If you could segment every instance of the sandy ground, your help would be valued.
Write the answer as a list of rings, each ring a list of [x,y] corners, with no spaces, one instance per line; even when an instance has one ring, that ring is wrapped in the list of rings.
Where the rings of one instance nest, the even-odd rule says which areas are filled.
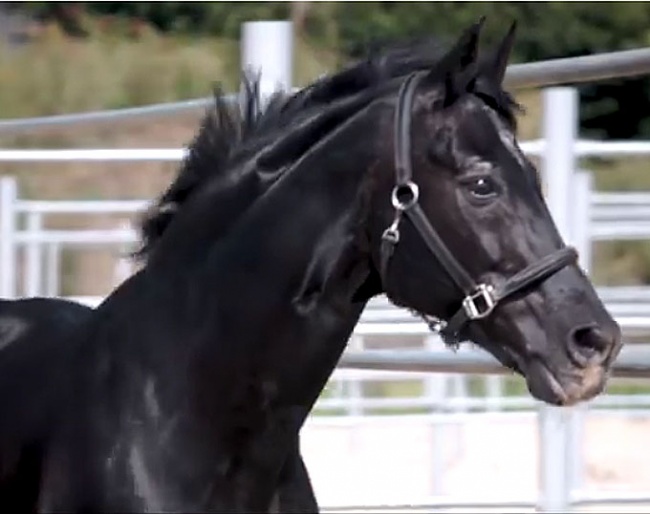
[[[358,423],[346,424],[313,419],[302,430],[302,448],[321,506],[421,503],[435,496],[460,498],[464,501],[535,499],[537,495],[539,448],[535,419],[512,416],[493,417],[489,420],[479,417],[461,424],[436,425],[419,417],[404,417],[374,421],[363,420]],[[650,495],[650,462],[644,449],[650,436],[650,415],[644,419],[624,419],[611,414],[586,417],[582,441],[584,467],[582,492],[600,495],[617,494]],[[581,507],[580,511],[619,512],[650,512],[649,505],[620,507]]]

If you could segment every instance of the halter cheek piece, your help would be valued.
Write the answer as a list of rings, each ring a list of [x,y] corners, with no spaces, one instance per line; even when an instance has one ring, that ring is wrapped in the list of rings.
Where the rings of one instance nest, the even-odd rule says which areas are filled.
[[[397,100],[395,119],[395,158],[396,184],[392,192],[391,201],[395,211],[394,222],[383,232],[381,250],[381,271],[382,279],[385,285],[389,261],[400,239],[399,225],[404,214],[409,218],[430,250],[464,294],[459,310],[448,320],[439,319],[429,315],[421,315],[432,330],[440,334],[446,344],[458,344],[460,340],[460,333],[464,326],[470,322],[488,317],[495,307],[516,293],[535,284],[542,282],[565,267],[577,261],[577,251],[571,247],[566,247],[546,256],[510,277],[499,289],[487,283],[476,283],[452,254],[436,231],[432,226],[418,203],[419,195],[419,188],[412,180],[412,170],[410,140],[411,109],[416,88],[425,73],[415,72],[408,76],[400,87]]]

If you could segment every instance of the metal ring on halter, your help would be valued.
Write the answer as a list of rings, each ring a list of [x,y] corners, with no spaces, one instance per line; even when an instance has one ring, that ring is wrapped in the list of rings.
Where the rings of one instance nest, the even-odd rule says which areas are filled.
[[[391,200],[393,207],[399,211],[405,211],[411,208],[418,202],[419,196],[419,189],[418,185],[411,181],[406,182],[407,183],[396,185],[392,191]],[[407,191],[410,196],[406,201],[400,200],[399,196]]]

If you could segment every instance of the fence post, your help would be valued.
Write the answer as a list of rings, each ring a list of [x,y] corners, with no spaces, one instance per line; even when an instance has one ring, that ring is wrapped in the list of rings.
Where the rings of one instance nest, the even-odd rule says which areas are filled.
[[[433,417],[430,422],[431,426],[432,446],[432,475],[431,492],[433,496],[440,496],[443,492],[443,488],[445,472],[446,452],[449,447],[448,427],[444,423],[440,423],[438,417]],[[441,373],[429,373],[423,379],[425,394],[430,403],[430,412],[441,412],[445,410],[449,380],[448,375]],[[428,351],[432,351],[441,344],[440,338],[437,336],[429,335],[424,338],[424,348]]]
[[[15,178],[6,176],[0,179],[0,297],[5,298],[14,298],[16,295],[16,245],[15,236],[17,229],[17,214],[16,210],[17,194],[17,182]]]
[[[46,273],[45,296],[60,296],[60,260],[61,246],[57,243],[52,243],[46,246]]]
[[[572,241],[579,253],[579,264],[589,276],[591,269],[591,229],[590,225],[592,217],[591,208],[591,201],[593,177],[590,171],[580,170],[575,173],[573,179],[573,203],[574,207],[572,220]],[[584,426],[588,413],[587,403],[581,403],[573,408],[570,417],[568,449],[569,481],[573,489],[581,489],[584,484]]]
[[[293,24],[289,21],[255,21],[244,23],[242,29],[241,66],[244,71],[249,69],[255,73],[260,73],[260,94],[263,99],[278,89],[290,91],[292,87],[293,61]]]
[[[363,400],[364,402],[363,385],[363,379],[358,376],[354,376],[354,377],[346,379],[346,383],[344,387],[344,392],[347,388],[347,414],[350,416],[362,416],[364,413]],[[363,337],[355,335],[353,335],[348,342],[348,348],[354,351],[363,351],[365,344]],[[356,371],[360,370],[352,370],[352,375]]]
[[[496,375],[487,375],[485,378],[486,393],[485,400],[485,408],[487,412],[494,412],[501,411],[502,409],[501,401],[503,397],[503,377]]]
[[[579,264],[588,275],[590,274],[592,265],[591,221],[592,217],[591,200],[593,189],[593,180],[592,173],[588,170],[579,170],[574,177],[574,196],[573,194],[574,215],[572,221],[572,241],[579,253]]]
[[[25,296],[32,297],[42,294],[43,284],[42,276],[43,258],[43,244],[39,241],[35,239],[27,243],[25,250],[26,262],[26,271],[24,293]],[[27,230],[30,235],[41,232],[42,228],[42,214],[39,212],[29,212],[27,216]]]
[[[573,177],[575,166],[575,157],[574,148],[577,137],[578,115],[578,101],[577,92],[574,88],[560,87],[543,90],[543,137],[545,144],[542,166],[549,208],[560,233],[565,241],[571,241],[573,234],[573,227],[571,222]],[[571,502],[570,446],[571,440],[571,409],[541,404],[538,413],[538,426],[540,442],[540,495],[537,508],[543,512],[567,512]]]

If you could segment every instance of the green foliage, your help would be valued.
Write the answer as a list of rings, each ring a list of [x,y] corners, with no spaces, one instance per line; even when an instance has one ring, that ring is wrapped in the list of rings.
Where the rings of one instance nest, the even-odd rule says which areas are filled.
[[[246,21],[257,19],[286,19],[289,14],[289,4],[280,2],[267,2],[263,3],[253,2],[211,2],[207,3],[195,2],[100,2],[86,5],[89,11],[98,14],[108,14],[126,17],[139,17],[149,22],[160,30],[167,32],[171,31],[196,34],[208,34],[224,37],[237,38],[241,24]]]
[[[650,40],[650,4],[626,2],[438,2],[157,2],[39,2],[11,3],[13,7],[44,18],[60,19],[64,17],[82,22],[84,15],[89,14],[144,20],[163,32],[176,32],[232,38],[238,38],[241,22],[252,20],[292,18],[302,8],[306,18],[298,29],[309,36],[327,40],[322,42],[345,52],[371,39],[400,38],[430,34],[452,36],[484,14],[489,20],[484,32],[488,43],[503,33],[507,24],[517,18],[521,27],[515,52],[518,59],[533,60],[606,51],[646,45]]]
[[[63,17],[74,18],[77,23],[83,24],[83,18],[85,14],[116,17],[126,19],[137,19],[147,22],[163,32],[167,32],[237,38],[241,24],[245,21],[259,19],[286,19],[290,13],[290,4],[285,2],[172,2],[159,2],[39,2],[17,3],[12,7],[28,12],[39,17],[59,20]]]
[[[394,39],[435,33],[442,37],[454,37],[465,27],[483,15],[488,16],[483,39],[489,45],[501,36],[510,22],[515,19],[519,22],[518,38],[513,57],[520,62],[589,54],[627,49],[647,45],[650,40],[650,3],[595,2],[536,2],[532,3],[490,2],[432,2],[420,3],[398,2],[377,2],[369,3],[341,2],[334,13],[339,29],[339,47],[348,54],[355,55],[370,39]],[[650,80],[645,78],[618,80],[581,86],[581,123],[583,135],[590,137],[623,139],[636,138],[650,138],[650,120],[646,113],[650,112]]]
[[[646,46],[650,41],[650,3],[640,2],[439,2],[122,2],[41,2],[11,3],[13,8],[29,12],[40,17],[57,20],[66,31],[76,34],[87,34],[89,24],[84,21],[88,15],[109,16],[124,20],[139,20],[155,27],[160,31],[195,37],[206,35],[237,40],[242,22],[253,20],[293,18],[297,23],[299,33],[320,46],[341,54],[343,58],[356,57],[372,41],[435,34],[443,38],[455,37],[460,30],[484,14],[488,19],[484,34],[488,45],[498,39],[512,20],[518,20],[520,27],[514,58],[516,62],[587,54]],[[584,135],[599,138],[650,138],[650,122],[645,113],[650,111],[650,80],[642,78],[587,85],[580,87],[582,101],[581,118]]]

